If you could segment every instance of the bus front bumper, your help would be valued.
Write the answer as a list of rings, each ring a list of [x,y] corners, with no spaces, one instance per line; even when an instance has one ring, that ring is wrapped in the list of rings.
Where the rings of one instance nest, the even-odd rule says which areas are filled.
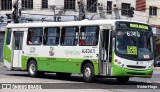
[[[153,69],[142,70],[138,70],[134,69],[136,70],[131,69],[123,68],[115,65],[115,66],[112,67],[112,76],[122,76],[135,77],[140,77],[151,78],[153,71]]]

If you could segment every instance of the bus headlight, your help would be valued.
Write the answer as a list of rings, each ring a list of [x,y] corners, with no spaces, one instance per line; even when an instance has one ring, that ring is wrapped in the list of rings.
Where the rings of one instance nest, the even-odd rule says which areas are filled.
[[[117,66],[123,67],[125,65],[120,62],[116,63],[119,65]]]
[[[154,68],[154,64],[151,64],[151,68]]]
[[[114,62],[115,60],[115,64],[121,67],[125,66],[124,65],[123,63],[122,65],[122,61],[121,63],[119,59],[115,59]]]
[[[152,63],[148,68],[150,69],[154,68],[154,65]]]
[[[122,64],[122,68],[124,65],[125,64]]]
[[[150,69],[151,67],[152,66],[147,67]]]
[[[118,62],[118,65],[121,65],[121,62]]]

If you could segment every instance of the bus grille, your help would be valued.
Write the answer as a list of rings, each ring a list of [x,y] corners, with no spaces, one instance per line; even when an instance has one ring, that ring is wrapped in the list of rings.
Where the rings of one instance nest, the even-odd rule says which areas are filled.
[[[127,67],[132,68],[139,68],[142,69],[147,67],[145,66],[139,66],[127,65]]]

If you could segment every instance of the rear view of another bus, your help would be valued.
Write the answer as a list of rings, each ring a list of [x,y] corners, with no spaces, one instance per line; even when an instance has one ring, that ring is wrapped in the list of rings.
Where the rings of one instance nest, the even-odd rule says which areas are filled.
[[[122,21],[118,21],[116,22],[115,35],[115,43],[114,50],[112,54],[112,76],[116,76],[118,81],[121,82],[127,82],[129,79],[129,77],[141,77],[150,78],[152,75],[153,70],[154,66],[154,55],[153,40],[153,36],[152,31],[150,26],[146,24],[136,22]]]

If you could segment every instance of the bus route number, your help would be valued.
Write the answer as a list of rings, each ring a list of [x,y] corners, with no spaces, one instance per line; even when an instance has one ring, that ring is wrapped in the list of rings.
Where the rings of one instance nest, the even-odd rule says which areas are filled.
[[[137,36],[136,32],[132,31],[127,31],[127,36]]]

